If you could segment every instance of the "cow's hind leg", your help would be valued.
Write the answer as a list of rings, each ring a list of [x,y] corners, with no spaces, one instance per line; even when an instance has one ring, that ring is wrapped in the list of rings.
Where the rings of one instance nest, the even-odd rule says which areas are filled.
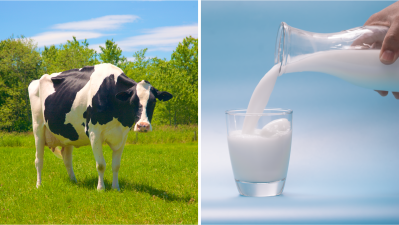
[[[33,124],[33,131],[35,140],[36,154],[35,165],[37,172],[37,181],[36,186],[38,189],[41,184],[41,172],[43,167],[43,163],[44,151],[45,141],[44,130],[45,128],[43,124],[39,124],[35,123],[37,124]]]
[[[100,132],[96,133],[97,132],[90,132],[90,140],[92,148],[93,153],[96,161],[96,166],[98,173],[99,176],[97,189],[100,190],[105,190],[104,177],[104,173],[106,168],[106,164],[105,160],[103,156],[102,141],[101,137]]]
[[[73,146],[66,146],[68,147],[63,147],[61,151],[62,156],[64,163],[65,166],[71,181],[77,182],[75,175],[73,170],[72,159]]]

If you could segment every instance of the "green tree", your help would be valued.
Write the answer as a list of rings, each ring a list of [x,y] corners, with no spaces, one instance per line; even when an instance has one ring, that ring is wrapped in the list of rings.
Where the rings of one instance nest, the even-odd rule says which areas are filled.
[[[198,123],[198,39],[189,36],[184,39],[181,43],[179,43],[176,49],[172,54],[170,62],[172,66],[180,71],[181,76],[179,76],[180,87],[179,94],[183,97],[175,99],[175,118],[180,117],[181,123]]]
[[[28,131],[31,127],[31,115],[28,91],[28,86],[31,81],[40,77],[42,73],[41,66],[41,57],[33,40],[23,37],[17,38],[11,37],[0,42],[0,129],[8,131]]]
[[[95,65],[100,63],[97,58],[97,54],[95,50],[88,48],[89,44],[86,39],[81,42],[77,41],[76,37],[73,37],[73,40],[68,40],[66,44],[60,44],[58,49],[53,45],[49,47],[45,46],[43,52],[42,50],[43,69],[45,73],[50,74],[64,71],[76,68],[81,68],[85,66],[90,66]]]
[[[171,60],[172,65],[187,72],[187,74],[190,78],[189,77],[189,82],[193,85],[197,85],[198,83],[198,39],[197,39],[190,36],[183,39],[184,40],[180,43],[179,43],[175,51],[172,53]]]
[[[113,40],[113,39],[109,40],[106,40],[105,47],[100,46],[101,52],[99,55],[100,60],[104,63],[110,63],[121,68],[122,70],[125,69],[127,60],[123,55],[122,57],[122,51]]]
[[[129,62],[124,71],[127,76],[138,82],[142,80],[150,80],[151,75],[149,72],[150,67],[152,66],[150,60],[146,59],[145,55],[148,49],[146,47],[145,49],[138,51],[133,54],[133,57],[136,59],[132,62]]]

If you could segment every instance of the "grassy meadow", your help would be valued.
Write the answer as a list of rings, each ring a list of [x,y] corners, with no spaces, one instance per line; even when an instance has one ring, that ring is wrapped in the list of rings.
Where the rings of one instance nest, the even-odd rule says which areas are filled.
[[[46,223],[58,224],[62,223],[75,224],[167,224],[195,224],[198,220],[198,145],[194,134],[197,130],[197,126],[186,126],[172,127],[154,127],[154,131],[146,134],[130,132],[123,154],[119,174],[120,192],[111,189],[112,179],[112,151],[108,146],[104,146],[104,155],[107,165],[105,176],[106,192],[98,192],[96,189],[98,177],[93,154],[90,146],[73,149],[74,167],[77,183],[70,182],[62,160],[55,157],[46,146],[42,176],[42,185],[38,190],[36,186],[35,151],[33,135],[29,133],[20,134],[14,133],[0,133],[0,224],[25,223],[41,224]]]

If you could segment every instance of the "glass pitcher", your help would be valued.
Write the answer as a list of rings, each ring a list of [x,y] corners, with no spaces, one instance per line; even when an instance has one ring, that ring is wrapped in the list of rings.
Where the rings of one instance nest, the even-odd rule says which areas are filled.
[[[367,26],[359,27],[335,33],[315,33],[301,30],[287,25],[286,23],[282,22],[279,28],[276,42],[275,53],[275,64],[280,64],[279,74],[307,71],[321,72],[333,75],[358,86],[376,90],[392,91],[399,92],[399,60],[390,65],[385,65],[381,63],[379,59],[380,51],[385,36],[389,27],[381,26]]]

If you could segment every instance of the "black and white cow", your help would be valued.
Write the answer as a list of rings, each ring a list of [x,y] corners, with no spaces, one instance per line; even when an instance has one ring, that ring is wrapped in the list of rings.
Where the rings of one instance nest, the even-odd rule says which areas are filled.
[[[156,98],[163,101],[171,100],[172,96],[169,92],[161,92],[156,89],[148,82],[144,80],[138,83],[126,76],[120,68],[110,64],[102,64],[94,66],[89,66],[79,69],[74,69],[50,75],[44,75],[38,80],[32,81],[29,86],[29,92],[36,149],[36,157],[35,164],[37,171],[37,187],[41,186],[41,172],[43,165],[44,146],[48,146],[57,155],[63,159],[70,179],[76,181],[72,165],[72,154],[73,148],[91,144],[96,162],[96,166],[99,176],[97,189],[104,189],[104,173],[106,165],[103,155],[102,144],[107,143],[113,151],[112,158],[112,167],[113,175],[112,188],[119,190],[118,175],[121,157],[128,133],[134,127],[134,131],[141,132],[152,131],[151,121],[156,102]],[[56,146],[61,146],[62,150],[57,149]]]

